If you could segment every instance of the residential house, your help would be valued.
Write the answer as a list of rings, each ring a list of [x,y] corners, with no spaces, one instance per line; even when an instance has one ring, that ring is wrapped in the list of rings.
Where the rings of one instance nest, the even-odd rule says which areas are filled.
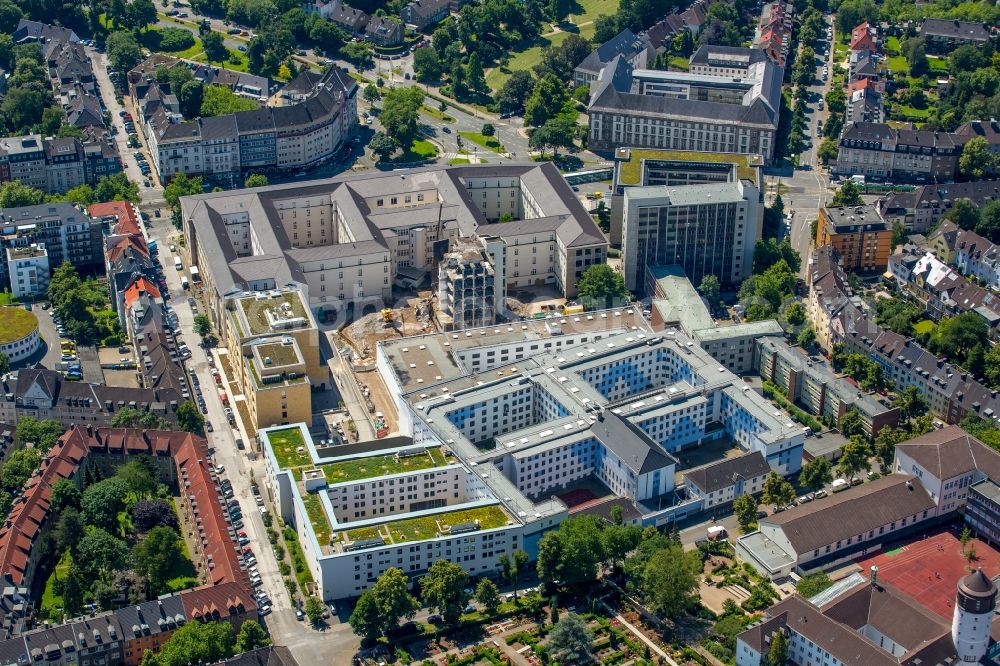
[[[928,52],[938,54],[946,54],[960,46],[969,45],[981,48],[989,45],[991,38],[989,29],[983,24],[957,20],[926,17],[922,21],[918,31],[924,42]]]

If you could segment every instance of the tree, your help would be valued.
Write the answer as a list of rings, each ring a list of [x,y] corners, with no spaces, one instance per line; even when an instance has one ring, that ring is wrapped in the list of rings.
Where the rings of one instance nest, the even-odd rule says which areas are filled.
[[[791,244],[787,237],[779,243],[773,238],[758,240],[755,245],[752,269],[752,274],[757,275],[765,272],[779,261],[783,259],[793,273],[798,271],[801,264],[801,257]]]
[[[374,154],[378,156],[380,160],[387,160],[397,148],[397,142],[390,136],[384,132],[380,131],[375,133],[369,143],[369,147]]]
[[[766,478],[763,487],[762,499],[764,503],[785,506],[791,503],[795,498],[795,491],[793,486],[779,476],[776,472],[772,471]]]
[[[129,491],[128,483],[121,478],[116,476],[102,480],[87,487],[82,496],[81,504],[83,516],[86,523],[108,531],[116,531],[118,527],[117,520],[118,513],[124,509],[125,499]]]
[[[496,134],[496,130],[494,126],[490,123],[484,123],[481,129],[481,133],[483,136],[490,137],[494,136]]]
[[[229,53],[224,43],[224,38],[222,34],[217,32],[212,31],[201,37],[201,39],[206,59],[210,63],[223,63],[227,58]]]
[[[524,551],[516,550],[510,555],[505,553],[501,554],[498,560],[498,569],[503,580],[513,587],[514,600],[517,604],[518,582],[520,575],[526,568],[529,561],[528,555]]]
[[[117,468],[116,476],[126,482],[130,492],[140,496],[147,496],[153,493],[158,483],[154,469],[147,459],[136,456]]]
[[[988,141],[983,137],[976,136],[966,142],[962,150],[959,162],[960,173],[968,179],[981,179],[996,166],[996,158],[990,149]]]
[[[976,232],[981,235],[987,238],[995,243],[1000,242],[1000,200],[993,200],[989,201],[980,211],[980,220],[976,227]]]
[[[191,195],[200,194],[204,192],[202,180],[200,176],[191,177],[184,173],[180,172],[172,177],[169,183],[164,189],[164,198],[168,205],[179,211],[179,197]]]
[[[860,435],[864,433],[864,427],[863,420],[857,409],[850,408],[841,416],[839,425],[842,434],[846,437],[850,437],[853,435]]]
[[[623,301],[628,295],[623,276],[607,264],[596,264],[586,269],[578,283],[578,295],[580,299],[590,299],[600,307],[613,307],[614,303]]]
[[[139,191],[138,184],[127,179],[126,173],[121,172],[108,176],[104,176],[99,179],[94,192],[97,202],[126,201],[134,203],[139,203]]]
[[[929,72],[929,64],[926,55],[925,42],[924,38],[917,38],[911,37],[903,41],[901,45],[901,52],[906,57],[911,77],[918,78]]]
[[[453,625],[457,623],[461,615],[463,608],[468,604],[469,596],[465,591],[468,581],[468,575],[460,565],[444,560],[436,560],[423,579],[421,587],[422,600],[430,608],[439,612],[447,625]]]
[[[317,627],[322,619],[324,611],[322,602],[316,596],[308,596],[305,602],[305,612],[311,624]]]
[[[834,196],[830,205],[833,207],[848,206],[860,206],[865,204],[861,196],[861,191],[857,184],[847,179],[841,186]]]
[[[207,622],[190,622],[178,628],[162,646],[156,654],[147,649],[142,661],[142,666],[188,666],[192,664],[200,664],[217,663],[233,655],[234,641],[232,625],[225,621],[211,621]]]
[[[418,81],[425,83],[436,83],[439,81],[443,71],[442,65],[437,55],[437,51],[431,46],[416,48],[413,52],[413,67]]]
[[[47,90],[40,87],[34,82],[29,82],[26,87],[10,87],[13,83],[9,83],[9,88],[6,96],[0,106],[0,116],[8,132],[14,134],[27,132],[35,125],[40,122],[45,109],[51,98]]]
[[[51,419],[37,419],[31,416],[25,416],[18,419],[15,433],[18,442],[23,445],[30,443],[42,453],[48,452],[66,430],[59,422]]]
[[[875,456],[879,459],[880,470],[884,473],[888,473],[892,466],[895,456],[895,452],[896,444],[907,439],[909,435],[907,432],[899,428],[883,427],[878,432],[875,438],[874,447]]]
[[[272,641],[258,622],[251,620],[246,620],[241,625],[235,640],[234,651],[237,655],[262,647],[270,645]]]
[[[853,28],[866,21],[876,24],[879,18],[879,10],[873,0],[846,0],[837,7],[835,22],[836,32],[843,34],[850,34]]]
[[[825,458],[819,457],[811,460],[803,466],[800,473],[799,482],[802,486],[806,487],[813,491],[819,490],[833,480],[830,461]]]
[[[171,429],[169,422],[162,417],[152,412],[144,411],[130,407],[122,407],[111,420],[111,427],[138,428],[150,430],[167,430]]]
[[[697,588],[697,574],[696,564],[700,565],[700,556],[697,561],[692,558],[698,557],[697,550],[686,554],[680,544],[673,544],[667,548],[659,550],[652,555],[646,565],[644,575],[644,585],[645,597],[650,606],[660,615],[669,618],[677,618],[682,616],[689,602],[691,594]]]
[[[908,386],[902,391],[898,395],[893,404],[900,409],[900,416],[905,422],[928,411],[929,407],[927,403],[922,397],[916,387],[912,386]]]
[[[869,459],[871,452],[868,443],[859,435],[853,435],[847,443],[843,446],[842,455],[838,463],[837,468],[838,472],[852,481],[859,472],[870,470],[871,465]]]
[[[424,94],[418,87],[400,87],[385,92],[380,120],[387,134],[395,140],[397,144],[405,149],[409,147],[418,134],[418,124],[419,110],[423,104]]]
[[[138,43],[132,33],[123,31],[110,33],[106,41],[106,52],[108,60],[114,69],[120,72],[127,72],[136,66],[142,59],[142,53]]]
[[[595,516],[579,516],[568,519],[561,524],[559,530],[545,534],[539,543],[539,550],[537,566],[539,578],[547,583],[553,583],[557,580],[570,585],[596,580],[599,564],[605,560],[600,535],[601,525]]]
[[[246,177],[244,184],[245,188],[266,187],[269,183],[267,176],[259,173],[251,173]],[[209,321],[209,332],[211,328]],[[196,319],[196,327],[197,325],[197,317]]]
[[[21,490],[27,481],[39,466],[42,458],[41,452],[35,448],[17,449],[9,455],[2,468],[2,488],[9,496]]]
[[[50,504],[50,510],[57,515],[65,509],[70,508],[79,509],[82,495],[79,489],[71,480],[60,478],[53,484],[51,493]]]
[[[972,231],[976,229],[980,221],[980,212],[978,207],[966,198],[959,198],[954,201],[951,208],[944,214],[944,219],[952,222],[962,229]]]
[[[553,628],[549,634],[548,648],[553,660],[563,666],[576,666],[594,663],[594,639],[593,634],[586,625],[582,618],[574,613],[567,613]]]
[[[373,104],[378,101],[381,97],[377,87],[373,84],[369,84],[364,88],[363,95],[364,100],[370,104]]]
[[[641,529],[634,526],[627,526],[620,523],[613,523],[605,526],[601,533],[601,545],[606,563],[615,571],[620,571],[623,567],[628,554],[636,548],[641,538]]]
[[[212,332],[212,326],[211,319],[205,314],[199,314],[194,317],[193,324],[195,333],[204,338],[208,337]],[[247,180],[249,181],[253,176],[252,174]]]
[[[480,95],[486,93],[489,89],[486,83],[485,76],[481,60],[477,52],[474,51],[470,56],[466,73],[466,77],[468,88],[473,92]]]
[[[8,355],[0,351],[0,376],[5,375],[11,371],[11,365]]]
[[[527,123],[536,127],[540,127],[559,113],[568,98],[568,93],[565,85],[554,75],[550,73],[545,75],[536,82],[531,94],[526,103],[524,118]]]
[[[257,109],[258,105],[254,100],[238,95],[227,87],[215,85],[204,87],[200,108],[195,114],[205,117],[211,117],[230,114],[242,111],[248,111]]]
[[[128,550],[124,541],[100,527],[95,527],[80,539],[74,561],[88,579],[106,576],[123,567],[126,561]]]
[[[180,430],[200,435],[203,434],[204,418],[195,405],[190,400],[186,400],[178,406],[176,413],[177,423]]]
[[[758,502],[751,494],[745,494],[735,499],[733,506],[733,511],[737,518],[740,525],[744,532],[749,531],[751,527],[756,521],[756,515],[758,507]]]
[[[704,276],[699,284],[698,291],[706,301],[711,309],[717,308],[721,298],[721,290],[719,281],[717,276],[709,274]]]
[[[497,103],[501,112],[508,113],[524,108],[525,101],[531,95],[535,85],[534,79],[529,71],[523,70],[513,71],[511,76],[501,87],[497,94]]]
[[[166,584],[171,576],[171,572],[178,563],[184,560],[184,556],[182,543],[176,531],[168,527],[160,526],[151,529],[133,548],[131,554],[131,559],[134,570],[146,579],[150,595],[155,596],[167,591]]]
[[[43,203],[45,199],[45,194],[39,190],[23,184],[19,181],[15,180],[5,182],[0,185],[0,208],[6,208],[36,205]]]
[[[533,130],[529,139],[529,148],[544,153],[546,148],[551,147],[557,150],[561,147],[571,149],[575,146],[574,141],[576,126],[572,119],[561,115],[548,120],[540,127]]]
[[[371,65],[373,50],[371,45],[367,42],[347,42],[341,49],[341,55],[358,69],[366,69]]]
[[[820,144],[817,150],[817,154],[824,165],[837,158],[839,153],[839,143],[835,138],[826,136]]]
[[[767,657],[767,666],[786,666],[788,657],[788,640],[783,629],[778,629],[773,635]]]
[[[69,551],[74,557],[77,552],[78,546],[85,533],[85,526],[78,510],[72,507],[66,507],[60,514],[54,530],[55,538],[59,551]]]
[[[137,501],[130,509],[130,514],[134,529],[140,533],[148,532],[157,527],[167,527],[174,530],[178,529],[178,522],[176,514],[167,500],[156,498],[158,499],[145,499]]]
[[[954,317],[942,319],[934,330],[929,341],[929,348],[935,353],[949,357],[965,368],[968,364],[969,353],[977,346],[982,347],[989,344],[989,335],[985,320],[975,312],[966,312]]]
[[[501,602],[499,591],[495,583],[491,580],[487,578],[482,578],[476,587],[475,596],[476,601],[482,605],[489,616],[494,616],[499,610]]]
[[[371,589],[363,593],[356,604],[349,621],[354,633],[365,638],[375,638],[389,633],[397,628],[402,618],[411,619],[419,607],[417,600],[407,592],[408,580],[401,570],[395,567],[390,567],[378,579]]]

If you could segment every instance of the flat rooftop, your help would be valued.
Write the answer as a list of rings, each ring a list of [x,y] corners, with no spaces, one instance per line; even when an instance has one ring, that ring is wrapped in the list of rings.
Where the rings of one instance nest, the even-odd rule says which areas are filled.
[[[311,318],[299,292],[292,290],[275,292],[260,292],[253,296],[249,296],[238,299],[239,307],[243,314],[241,326],[244,321],[250,329],[241,331],[246,335],[260,335],[274,332],[267,313],[272,313],[272,317],[276,320],[280,314],[285,317],[305,318],[307,323],[311,325]]]
[[[449,536],[453,528],[466,529],[471,532],[519,524],[499,504],[491,504],[476,507],[445,511],[407,518],[379,522],[374,524],[344,530],[344,541],[349,543],[365,540],[382,538],[386,545],[397,545],[410,542],[428,540],[436,537]]]
[[[761,156],[740,154],[629,148],[619,148],[616,152],[616,160],[618,164],[618,185],[637,186],[643,184],[644,163],[648,161],[652,167],[654,162],[677,163],[678,169],[684,164],[696,169],[698,164],[736,164],[738,178],[750,181],[756,185],[758,181],[758,168],[764,164]]]
[[[439,446],[419,451],[412,451],[390,454],[379,454],[364,456],[318,466],[323,472],[328,484],[348,483],[365,479],[407,473],[445,466],[453,461],[444,448]]]
[[[262,360],[269,359],[270,363],[264,362],[265,367],[293,365],[302,362],[293,338],[291,343],[287,343],[280,341],[270,342],[253,346],[255,350]]]
[[[741,536],[737,539],[748,552],[752,553],[761,563],[771,571],[777,571],[795,564],[795,559],[783,550],[774,542],[759,531],[755,531],[749,534]]]
[[[703,205],[726,203],[734,203],[746,200],[746,196],[740,183],[720,182],[676,186],[664,185],[631,187],[625,190],[626,203],[630,200],[661,199],[667,199],[670,206]]]
[[[565,316],[553,315],[543,319],[529,320],[450,333],[430,334],[378,342],[379,351],[387,359],[404,394],[471,375],[471,369],[462,358],[481,348],[500,347],[524,342],[531,357],[531,344],[557,337],[589,333],[612,333],[632,330],[650,332],[648,324],[636,307],[629,307]],[[508,365],[500,360],[502,356],[498,351],[494,365]],[[452,386],[450,390],[457,390],[458,386]]]

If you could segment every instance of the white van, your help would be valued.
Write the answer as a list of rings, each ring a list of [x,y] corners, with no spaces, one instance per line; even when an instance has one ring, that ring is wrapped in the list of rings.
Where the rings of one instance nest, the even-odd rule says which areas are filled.
[[[187,277],[182,277],[181,279],[181,283],[182,289],[186,289],[185,290],[189,288],[189,281]]]
[[[176,270],[182,270],[183,266],[182,261],[179,255],[174,255],[173,259],[174,261],[174,265]]]

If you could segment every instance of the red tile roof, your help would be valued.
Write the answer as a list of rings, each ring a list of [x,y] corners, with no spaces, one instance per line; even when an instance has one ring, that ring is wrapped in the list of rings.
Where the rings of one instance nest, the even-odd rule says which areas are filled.
[[[149,257],[149,249],[145,240],[141,234],[137,233],[129,233],[121,236],[110,244],[107,250],[107,258],[109,262],[115,262],[127,249],[131,248],[140,253],[145,257]]]
[[[133,205],[128,202],[122,201],[117,201],[113,202],[92,204],[89,208],[90,217],[100,217],[113,216],[117,218],[116,233],[122,234],[141,233],[141,228]]]
[[[133,282],[126,290],[124,294],[124,301],[127,307],[135,303],[138,299],[141,292],[145,292],[149,294],[155,299],[162,298],[159,289],[152,283],[141,277]]]

